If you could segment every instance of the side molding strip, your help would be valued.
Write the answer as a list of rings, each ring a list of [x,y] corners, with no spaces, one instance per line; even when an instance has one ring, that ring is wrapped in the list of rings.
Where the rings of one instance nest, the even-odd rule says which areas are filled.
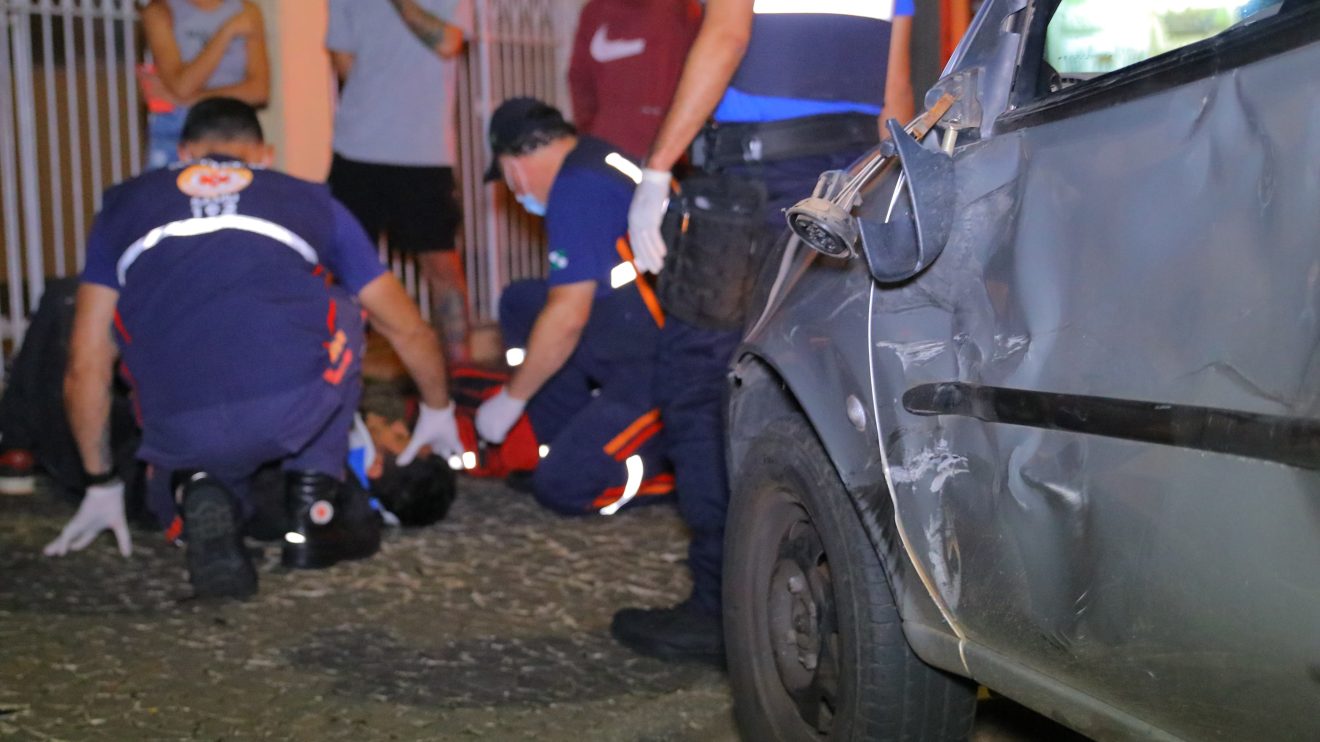
[[[905,392],[902,399],[906,411],[922,416],[951,415],[970,417],[985,421],[1167,445],[1269,461],[1310,470],[1320,469],[1320,419],[1270,415],[1212,408],[1090,396],[1063,394],[953,382],[916,385]]]

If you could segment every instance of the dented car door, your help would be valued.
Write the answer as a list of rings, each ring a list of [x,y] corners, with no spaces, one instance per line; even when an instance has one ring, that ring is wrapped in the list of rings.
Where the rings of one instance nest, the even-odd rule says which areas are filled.
[[[1281,12],[1102,76],[1053,79],[985,111],[994,121],[948,146],[954,196],[948,236],[938,259],[914,277],[875,283],[869,293],[871,373],[879,439],[905,550],[956,635],[973,678],[1013,672],[1038,674],[1151,724],[1151,733],[1188,738],[1317,738],[1320,729],[1320,426],[1320,76],[1320,45],[1314,13],[1288,19]],[[884,222],[914,217],[895,167],[863,189],[859,217]],[[1032,3],[1016,20],[1022,32],[1022,69],[1043,61],[1049,16]]]

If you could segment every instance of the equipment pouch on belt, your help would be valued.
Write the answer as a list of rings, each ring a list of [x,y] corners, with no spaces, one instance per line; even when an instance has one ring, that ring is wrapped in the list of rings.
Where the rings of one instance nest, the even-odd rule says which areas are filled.
[[[730,330],[743,328],[754,283],[768,247],[764,225],[765,191],[759,184],[717,175],[700,175],[681,182],[681,195],[673,199],[662,230],[669,246],[663,269],[658,278],[657,294],[666,313],[690,324],[709,329]]]

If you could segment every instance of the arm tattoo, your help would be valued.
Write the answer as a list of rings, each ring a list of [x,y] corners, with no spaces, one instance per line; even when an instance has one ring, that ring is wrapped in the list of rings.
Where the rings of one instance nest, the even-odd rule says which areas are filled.
[[[389,0],[413,35],[430,49],[434,50],[443,41],[448,24],[420,7],[412,0]]]

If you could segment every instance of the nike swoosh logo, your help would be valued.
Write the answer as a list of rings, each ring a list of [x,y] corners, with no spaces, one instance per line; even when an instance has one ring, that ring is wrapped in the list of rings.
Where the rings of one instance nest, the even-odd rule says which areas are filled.
[[[632,39],[608,39],[607,25],[601,25],[594,34],[590,44],[590,53],[593,59],[600,63],[606,63],[638,55],[645,50],[646,42],[644,38]]]

